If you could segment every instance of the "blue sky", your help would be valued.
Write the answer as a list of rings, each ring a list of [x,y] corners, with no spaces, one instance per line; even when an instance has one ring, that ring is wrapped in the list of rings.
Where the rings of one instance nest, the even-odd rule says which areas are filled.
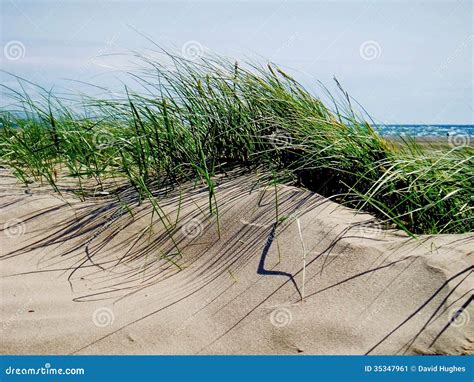
[[[232,1],[181,1],[57,0],[43,1],[1,0],[1,68],[49,88],[88,91],[83,86],[69,80],[78,80],[111,87],[117,86],[123,70],[131,67],[130,58],[124,53],[135,51],[145,53],[154,46],[136,30],[149,36],[159,44],[180,54],[192,54],[207,50],[241,60],[245,58],[262,62],[269,60],[280,64],[315,93],[320,91],[316,84],[318,79],[330,88],[334,88],[332,77],[336,76],[348,92],[380,123],[474,124],[473,95],[473,7],[471,1],[288,1]],[[11,77],[1,73],[1,82],[16,87]]]

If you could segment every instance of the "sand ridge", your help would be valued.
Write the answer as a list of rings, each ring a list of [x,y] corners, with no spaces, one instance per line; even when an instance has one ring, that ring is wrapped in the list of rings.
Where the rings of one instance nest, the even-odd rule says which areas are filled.
[[[0,188],[1,217],[0,221],[2,353],[10,354],[473,354],[473,259],[472,246],[474,234],[425,236],[414,239],[399,231],[383,229],[371,215],[358,213],[311,192],[292,187],[278,186],[278,219],[275,204],[275,189],[257,187],[252,175],[222,181],[217,190],[219,217],[209,216],[208,195],[203,187],[175,190],[161,196],[159,212],[148,204],[136,205],[132,214],[113,198],[102,196],[81,201],[66,191],[60,198],[41,186],[28,191],[6,172],[2,170]],[[303,269],[303,247],[306,254],[305,297],[301,302]],[[133,190],[122,189],[122,199],[135,204]]]

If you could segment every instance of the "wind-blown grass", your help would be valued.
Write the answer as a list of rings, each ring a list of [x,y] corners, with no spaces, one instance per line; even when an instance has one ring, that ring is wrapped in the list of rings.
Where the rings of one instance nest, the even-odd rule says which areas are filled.
[[[43,89],[42,99],[34,100],[26,93],[7,89],[20,107],[21,115],[5,110],[1,112],[0,151],[3,164],[10,167],[25,184],[32,179],[48,181],[57,191],[56,183],[59,172],[74,177],[80,184],[92,178],[100,188],[107,178],[126,178],[142,198],[151,200],[154,209],[167,229],[172,229],[173,225],[162,212],[152,190],[162,186],[189,180],[197,180],[207,185],[209,193],[209,211],[218,217],[219,212],[216,200],[215,176],[237,167],[251,171],[262,168],[283,181],[305,187],[349,206],[368,211],[410,233],[461,233],[473,230],[473,152],[472,147],[425,150],[412,141],[400,146],[392,144],[377,134],[366,121],[357,116],[346,93],[342,92],[344,102],[334,102],[332,110],[295,80],[276,66],[240,65],[222,58],[206,57],[194,63],[168,54],[173,66],[166,66],[144,57],[147,69],[130,75],[146,90],[140,94],[126,88],[122,99],[81,99],[81,113]]]

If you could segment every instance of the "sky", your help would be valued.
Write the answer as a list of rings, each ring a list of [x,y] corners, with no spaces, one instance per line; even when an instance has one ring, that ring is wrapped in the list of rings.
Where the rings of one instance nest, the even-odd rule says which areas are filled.
[[[18,83],[8,72],[57,91],[89,92],[91,88],[79,83],[84,82],[111,88],[120,86],[124,71],[132,67],[131,53],[136,52],[146,54],[155,48],[145,35],[161,46],[189,59],[198,59],[201,54],[215,53],[243,61],[274,62],[290,73],[316,95],[322,92],[317,81],[334,90],[334,75],[349,94],[362,105],[377,123],[394,124],[474,124],[473,87],[473,2],[469,0],[393,1],[384,0],[374,1],[289,1],[274,0],[258,1],[230,0],[214,1],[48,0],[0,0],[1,83],[16,88]],[[2,105],[7,97],[2,93]]]

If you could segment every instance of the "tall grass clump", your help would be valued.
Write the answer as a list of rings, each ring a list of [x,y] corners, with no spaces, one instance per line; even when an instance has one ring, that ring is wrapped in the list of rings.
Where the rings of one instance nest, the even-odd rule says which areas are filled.
[[[191,61],[165,53],[166,64],[141,56],[145,68],[129,74],[144,90],[138,92],[125,88],[122,98],[84,98],[70,105],[41,88],[42,98],[33,99],[25,92],[8,89],[17,108],[1,111],[0,151],[3,165],[10,167],[24,183],[34,180],[47,181],[56,189],[58,173],[73,177],[81,184],[92,179],[101,187],[107,179],[127,179],[141,198],[150,200],[165,224],[172,225],[161,212],[153,190],[163,186],[190,180],[202,182],[209,190],[209,212],[218,217],[214,177],[236,167],[250,171],[265,169],[290,183],[305,187],[349,206],[368,211],[410,233],[458,233],[473,231],[473,151],[471,147],[426,150],[411,141],[403,145],[395,145],[381,137],[370,125],[353,111],[349,97],[345,92],[330,108],[277,66],[244,65],[214,56]]]

